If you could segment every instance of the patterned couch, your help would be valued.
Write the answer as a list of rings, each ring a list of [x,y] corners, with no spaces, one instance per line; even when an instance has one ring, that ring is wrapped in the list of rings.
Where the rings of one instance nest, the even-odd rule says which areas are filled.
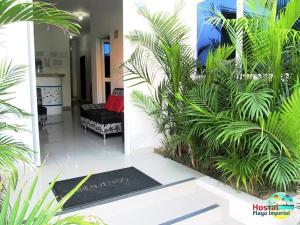
[[[86,133],[87,128],[96,132],[102,135],[105,143],[105,141],[108,134],[113,134],[122,133],[123,129],[122,128],[123,124],[122,124],[124,113],[119,113],[108,111],[104,109],[105,105],[106,104],[85,104],[81,106],[80,110],[81,120],[81,124],[84,128]],[[122,88],[118,88],[113,91],[113,95],[123,96],[124,95],[124,91]]]

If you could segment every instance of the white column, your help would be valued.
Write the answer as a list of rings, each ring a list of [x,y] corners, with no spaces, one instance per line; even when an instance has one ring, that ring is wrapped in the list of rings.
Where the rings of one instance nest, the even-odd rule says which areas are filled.
[[[237,0],[236,4],[237,6],[237,19],[242,18],[244,15],[244,0]],[[241,49],[242,49],[243,45],[243,34],[240,35],[242,36],[238,37],[239,39],[237,43],[237,45],[238,45],[240,46],[236,46]],[[240,56],[237,50],[236,52],[236,56],[237,62],[240,60]]]
[[[243,17],[244,13],[244,0],[237,0],[237,18],[239,18]]]
[[[34,154],[34,162],[37,166],[41,166],[40,145],[39,133],[38,118],[37,102],[36,83],[36,79],[35,60],[34,39],[34,32],[33,23],[28,23],[27,27],[28,45],[28,58],[29,72],[30,92],[32,120],[31,119],[32,125],[33,144]]]

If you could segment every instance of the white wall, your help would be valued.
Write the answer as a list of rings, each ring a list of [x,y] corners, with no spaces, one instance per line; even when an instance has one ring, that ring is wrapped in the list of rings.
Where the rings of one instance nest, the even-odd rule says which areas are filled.
[[[69,34],[57,28],[52,26],[42,25],[35,25],[35,48],[36,52],[43,53],[45,58],[50,59],[50,64],[48,67],[44,62],[43,69],[42,73],[51,74],[59,73],[60,74],[65,74],[65,77],[63,79],[63,107],[71,107],[71,89],[70,66],[70,57]],[[58,66],[53,65],[53,60],[58,60],[62,62],[62,65]],[[51,56],[51,54],[56,53],[58,56]]]
[[[32,118],[21,119],[13,116],[6,118],[8,123],[23,125],[28,132],[14,133],[12,132],[13,136],[22,141],[35,151],[39,153],[39,144],[37,120],[37,106],[35,101],[31,99],[36,99],[35,84],[35,73],[33,45],[33,33],[32,24],[28,23],[18,23],[10,25],[1,28],[0,43],[0,59],[12,60],[13,64],[28,65],[28,70],[24,74],[24,82],[11,90],[13,99],[11,103],[23,109],[32,114]],[[36,154],[36,162],[39,163],[39,156]]]
[[[111,45],[111,75],[112,89],[119,87],[123,87],[123,77],[121,73],[118,68],[123,62],[123,0],[112,0],[106,1],[92,0],[91,3],[91,52],[91,58],[93,99],[93,103],[105,102],[104,91],[104,82],[101,78],[101,74],[97,73],[97,55],[100,50],[97,46],[97,39],[104,37],[109,35],[111,37],[110,41]],[[119,36],[116,40],[114,37],[114,31],[118,29]]]
[[[139,109],[133,105],[130,95],[133,89],[137,89],[142,90],[147,93],[146,89],[141,86],[133,88],[129,88],[130,84],[131,83],[125,82],[125,151],[127,154],[144,149],[152,149],[161,145],[161,139],[153,127],[153,122],[149,116],[148,116]],[[153,11],[166,11],[171,10],[174,8],[176,0],[152,1],[145,0],[141,1],[131,0],[124,0],[123,13],[124,11],[124,35],[135,29],[144,30],[146,31],[150,29],[143,18],[137,14],[136,5],[142,2]],[[191,30],[190,44],[195,47],[195,54],[196,56],[197,24],[197,10],[196,6],[199,1],[191,0],[187,0],[186,5],[182,13],[182,17],[185,22],[191,26],[192,32]],[[124,60],[128,60],[130,56],[135,48],[124,36]]]

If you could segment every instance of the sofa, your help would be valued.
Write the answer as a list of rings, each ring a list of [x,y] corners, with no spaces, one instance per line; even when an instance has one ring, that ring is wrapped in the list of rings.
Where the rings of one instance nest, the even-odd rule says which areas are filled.
[[[117,112],[109,110],[107,110],[108,104],[110,104],[110,100],[112,96],[119,96],[123,99],[124,93],[123,87],[114,89],[112,94],[109,98],[108,102],[105,104],[87,104],[81,105],[80,110],[80,115],[81,125],[85,128],[85,132],[89,129],[102,135],[105,143],[108,134],[114,134],[123,133],[123,122],[124,112],[123,114],[124,108],[124,98],[123,101],[123,111],[118,110]]]

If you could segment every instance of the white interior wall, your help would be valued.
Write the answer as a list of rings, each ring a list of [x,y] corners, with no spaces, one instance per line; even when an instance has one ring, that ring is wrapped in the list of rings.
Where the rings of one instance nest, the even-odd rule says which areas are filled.
[[[134,106],[130,96],[132,91],[136,89],[142,90],[145,94],[148,90],[141,85],[130,89],[130,82],[125,82],[125,150],[126,154],[145,149],[152,149],[161,146],[161,137],[154,128],[152,119],[144,113],[138,108]],[[137,12],[137,4],[144,3],[151,11],[166,11],[171,10],[175,7],[176,0],[152,1],[147,1],[125,0],[123,8],[124,12],[124,35],[135,29],[148,31],[149,27],[145,21]],[[190,0],[186,0],[186,5],[182,13],[182,18],[186,24],[190,25],[191,30],[190,35],[190,45],[195,47],[195,57],[196,55],[197,27],[197,3],[200,1]],[[124,60],[129,59],[136,46],[124,38]],[[159,76],[159,72],[154,70],[157,76]]]
[[[55,27],[44,25],[35,25],[35,48],[36,52],[44,54],[44,58],[46,58],[50,61],[50,65],[48,67],[44,62],[43,69],[42,73],[47,74],[64,74],[63,83],[63,107],[71,107],[71,89],[70,66],[70,53],[69,34]],[[62,63],[62,65],[58,66],[53,65],[53,60],[60,60]],[[51,54],[57,54],[57,56],[51,56]]]
[[[37,122],[37,107],[35,99],[36,99],[35,86],[35,72],[33,44],[33,33],[32,24],[23,22],[1,27],[0,44],[0,60],[6,59],[13,62],[14,65],[19,64],[28,66],[27,70],[24,74],[24,82],[11,90],[12,94],[10,95],[15,99],[11,99],[11,103],[32,114],[32,118],[25,118],[21,119],[13,116],[8,116],[6,119],[9,123],[22,125],[28,132],[22,132],[18,133],[12,132],[12,135],[26,144],[36,152],[39,152],[39,142],[38,135],[39,137]],[[39,165],[39,156],[37,155],[35,159]]]
[[[123,78],[122,74],[119,69],[119,67],[123,61],[123,0],[114,0],[106,1],[92,0],[90,5],[91,15],[91,59],[92,79],[93,101],[94,103],[98,103],[105,102],[104,89],[104,82],[99,72],[100,68],[97,72],[97,55],[100,50],[97,45],[97,39],[102,38],[109,35],[111,37],[110,41],[111,45],[111,75],[112,89],[119,87],[123,87]],[[114,39],[114,31],[118,31],[118,38]]]

